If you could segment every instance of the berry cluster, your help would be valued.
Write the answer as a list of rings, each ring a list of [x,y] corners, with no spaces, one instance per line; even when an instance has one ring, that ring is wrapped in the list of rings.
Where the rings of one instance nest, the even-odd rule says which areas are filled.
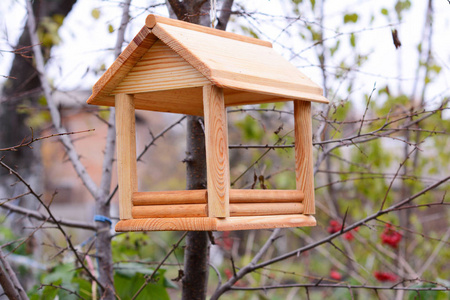
[[[394,229],[392,225],[390,224],[386,224],[386,226],[382,234],[381,235],[382,244],[386,244],[390,246],[395,249],[398,248],[398,244],[399,244],[402,238],[402,234]]]

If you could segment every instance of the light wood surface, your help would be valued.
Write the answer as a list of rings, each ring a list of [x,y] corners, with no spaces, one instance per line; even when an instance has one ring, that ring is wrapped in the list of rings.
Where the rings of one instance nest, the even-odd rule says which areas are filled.
[[[207,204],[207,190],[184,190],[182,191],[174,191],[152,192],[137,192],[133,194],[133,205],[137,206],[144,205],[159,205],[182,204]]]
[[[303,192],[299,190],[268,190],[270,189],[263,190],[241,189],[230,189],[230,203],[272,203],[295,202],[302,202],[304,197]]]
[[[132,217],[131,213],[132,203],[132,194],[137,191],[136,141],[135,130],[135,112],[133,96],[125,94],[119,94],[115,96],[116,116],[117,157],[118,179],[119,191],[118,189],[119,202],[120,219],[129,219]]]
[[[312,216],[308,216],[301,214],[296,215],[269,216],[255,217],[235,217],[224,219],[217,219],[216,228],[217,231],[224,231],[247,230],[259,229],[272,228],[284,228],[297,227],[312,226],[316,226],[316,219]]]
[[[304,192],[304,199],[303,201],[305,214],[315,214],[315,208],[314,183],[313,160],[312,126],[311,103],[304,101],[294,101],[294,111],[295,133],[295,160],[296,182],[296,188]]]
[[[223,219],[213,218],[152,218],[142,219],[122,220],[118,222],[115,228],[116,232],[141,231],[184,231],[188,230],[193,231],[221,231],[244,230],[275,228],[283,228],[294,227],[313,226],[317,225],[314,217],[300,214],[298,215],[270,216],[258,217],[232,217]]]
[[[173,105],[173,102],[165,103],[163,96],[170,96],[170,92],[186,87],[190,93],[190,87],[209,84],[228,89],[240,91],[239,97],[225,97],[225,106],[263,103],[283,101],[289,99],[327,103],[327,99],[322,96],[322,89],[299,71],[285,59],[271,48],[257,40],[187,23],[153,16],[148,18],[153,28],[144,27],[120,56],[94,86],[92,95],[87,102],[91,104],[113,106],[112,93],[145,93],[149,103],[135,106],[139,109],[185,113],[186,110],[193,114],[201,115],[200,110],[189,110],[184,107],[199,106],[201,99],[190,96],[178,105]],[[160,97],[151,97],[152,92],[158,92],[162,90],[169,92]],[[263,95],[256,98],[254,94]]]
[[[121,220],[116,224],[115,229],[118,232],[141,231],[211,231],[216,230],[216,218],[151,218],[143,219]]]
[[[143,218],[174,218],[207,217],[207,204],[178,204],[176,205],[160,205],[132,206],[132,216],[134,219]],[[229,204],[230,209],[229,211],[231,217],[242,216],[259,216],[278,215],[299,214],[303,213],[303,204],[298,202],[294,203],[245,203]]]
[[[152,32],[213,83],[219,87],[236,89],[245,91],[269,94],[283,98],[289,98],[327,103],[327,99],[322,96],[322,89],[299,71],[291,64],[271,48],[208,34],[166,24],[158,23],[153,27]]]
[[[203,94],[202,87],[196,87],[192,88],[188,88],[163,91],[157,91],[145,93],[136,93],[135,95],[136,109],[175,113],[179,113],[192,115],[203,116],[203,109],[202,96]]]
[[[181,204],[179,205],[162,205],[140,206],[133,206],[132,211],[132,215],[134,219],[141,218],[179,218],[186,217],[184,218],[197,217],[207,217],[207,204]]]
[[[269,42],[254,38],[240,35],[233,33],[208,27],[203,26],[177,20],[163,17],[151,14],[146,17],[146,24],[149,28],[153,28],[157,23],[161,23],[166,24],[173,26],[180,27],[191,30],[212,35],[214,35],[245,42],[267,47],[272,47],[272,44]]]
[[[133,193],[133,205],[137,206],[146,205],[160,205],[183,204],[207,204],[207,190],[183,190],[181,191],[144,192],[137,192]],[[297,202],[302,202],[304,196],[302,191],[298,190],[250,190],[230,189],[229,194],[230,203],[274,203]]]
[[[152,46],[146,54],[144,54],[123,80],[117,85],[112,94],[121,93],[136,93],[176,89],[205,86],[211,82],[195,69],[181,57],[161,41],[157,40]],[[171,109],[170,105],[167,110]]]
[[[257,216],[280,215],[295,214],[299,214],[303,213],[303,204],[298,202],[296,203],[248,203],[230,204],[230,217],[245,216]]]
[[[224,101],[223,89],[210,85],[203,87],[204,120],[205,132],[205,142],[207,170],[208,211],[208,217],[229,217],[229,195],[230,183],[229,164],[227,119]]]
[[[106,71],[96,83],[93,88],[93,93],[87,101],[88,104],[99,105],[114,106],[114,99],[111,95],[111,93],[114,89],[125,77],[132,68],[156,41],[157,37],[153,35],[148,27],[144,26],[114,62]]]

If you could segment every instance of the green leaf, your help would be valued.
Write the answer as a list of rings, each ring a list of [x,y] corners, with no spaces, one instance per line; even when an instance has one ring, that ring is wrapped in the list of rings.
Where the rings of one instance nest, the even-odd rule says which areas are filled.
[[[109,33],[113,33],[114,32],[114,28],[110,23],[108,26],[108,31]]]
[[[99,9],[98,8],[94,8],[91,12],[92,17],[97,20],[98,19],[100,18],[101,13]]]
[[[41,300],[51,300],[56,298],[58,293],[58,289],[54,287],[50,286],[46,286],[43,288]],[[54,285],[59,285],[61,284],[61,280],[54,282]]]
[[[353,48],[357,47],[356,46],[356,37],[354,33],[351,33],[350,38],[350,43]]]
[[[116,292],[121,299],[131,299],[136,293],[145,283],[145,278],[143,274],[137,274],[132,277],[124,276],[118,273],[115,273],[114,280]],[[142,300],[147,299],[170,300],[169,296],[165,287],[164,286],[164,281],[162,275],[165,270],[161,270],[161,275],[158,276],[154,282],[150,282],[145,286],[136,299]]]
[[[384,16],[388,16],[388,10],[386,8],[382,8],[381,10],[381,14],[386,15]]]
[[[74,265],[70,263],[65,263],[67,264],[62,264],[55,267],[48,275],[44,276],[43,280],[41,281],[45,284],[49,284],[61,281],[63,283],[70,283],[72,280],[75,274],[75,270]]]
[[[352,14],[348,14],[344,15],[344,23],[350,23],[348,22],[355,23],[356,23],[358,19],[358,14],[354,13]]]

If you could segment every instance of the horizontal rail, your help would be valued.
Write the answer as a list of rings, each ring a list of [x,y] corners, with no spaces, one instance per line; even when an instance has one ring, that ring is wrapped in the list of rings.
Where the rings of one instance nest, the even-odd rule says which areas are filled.
[[[134,206],[132,209],[132,214],[133,218],[178,218],[201,217],[207,217],[207,204],[180,204],[178,205],[160,205]],[[302,203],[296,202],[291,203],[246,203],[230,204],[230,217],[239,216],[253,216],[276,215],[299,214],[303,214],[304,207]]]
[[[132,198],[134,206],[157,205],[190,204],[207,204],[207,190],[184,190],[182,191],[145,192],[134,192]],[[300,202],[304,200],[304,195],[302,191],[298,190],[258,190],[248,189],[244,190],[236,189],[231,189],[229,194],[230,196],[230,203],[275,203]]]

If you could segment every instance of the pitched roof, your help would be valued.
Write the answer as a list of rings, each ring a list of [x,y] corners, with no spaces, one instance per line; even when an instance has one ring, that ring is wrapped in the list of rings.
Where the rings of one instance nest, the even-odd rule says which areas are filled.
[[[176,112],[198,115],[203,115],[202,96],[202,85],[213,84],[224,88],[226,106],[279,101],[300,100],[328,103],[327,99],[322,96],[322,88],[313,82],[272,49],[271,43],[260,40],[206,27],[153,15],[148,15],[145,25],[134,39],[93,87],[93,93],[88,100],[88,104],[114,106],[114,95],[120,93],[135,94],[136,109]]]

